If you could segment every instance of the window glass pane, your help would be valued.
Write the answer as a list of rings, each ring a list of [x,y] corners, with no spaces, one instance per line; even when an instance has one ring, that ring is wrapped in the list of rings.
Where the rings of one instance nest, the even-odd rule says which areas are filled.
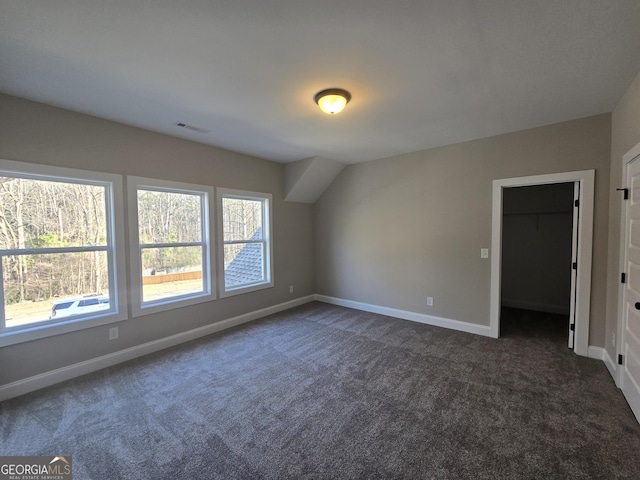
[[[224,246],[225,284],[225,288],[233,288],[238,286],[265,281],[264,266],[263,244],[259,243],[247,243],[245,244],[228,244]]]
[[[180,247],[142,248],[142,278],[143,302],[163,299],[186,294],[203,292],[204,288],[202,272],[202,246],[196,246]]]
[[[106,245],[107,241],[105,187],[101,186],[7,177],[0,177],[0,213],[3,218],[3,227],[0,231],[0,249],[12,249],[102,245]]]
[[[258,200],[253,200],[230,198],[222,198],[223,214],[223,221],[224,241],[262,240],[262,221],[263,215],[262,211],[263,205],[262,201]]]
[[[202,238],[201,220],[202,202],[202,196],[197,194],[191,194],[138,189],[138,218],[139,240],[141,244],[188,242],[200,242]]]
[[[86,315],[98,308],[109,309],[108,295],[107,252],[66,253],[2,256],[2,270],[4,285],[4,301],[6,328],[48,320],[51,317],[58,319],[68,316]],[[91,305],[84,305],[89,298],[96,299],[104,299],[101,305],[99,300]],[[93,295],[93,297],[82,297],[86,295]]]

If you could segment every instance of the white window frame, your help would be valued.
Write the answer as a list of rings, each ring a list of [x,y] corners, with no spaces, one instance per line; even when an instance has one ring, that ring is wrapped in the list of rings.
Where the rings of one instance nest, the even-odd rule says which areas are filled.
[[[222,298],[274,287],[273,270],[272,220],[272,195],[270,194],[224,188],[217,188],[216,193],[217,205],[218,247],[217,251],[219,268],[218,275],[218,283],[220,286],[219,296]],[[262,281],[235,287],[227,288],[225,283],[224,250],[225,245],[233,242],[224,242],[223,213],[222,203],[224,198],[231,198],[256,201],[262,202],[262,210],[263,240],[258,242],[264,245],[265,254],[263,255],[264,262],[263,266],[266,278]]]
[[[59,320],[51,319],[36,323],[5,328],[4,307],[4,288],[0,274],[0,347],[57,335],[117,322],[128,319],[127,311],[126,272],[124,256],[124,218],[122,177],[118,175],[7,160],[0,160],[0,175],[5,176],[45,181],[57,181],[101,186],[105,187],[107,242],[106,247],[64,247],[33,249],[24,249],[23,252],[36,254],[85,252],[98,250],[107,252],[110,308],[82,316],[67,317]]]
[[[131,277],[131,301],[132,315],[135,317],[215,300],[216,296],[215,282],[212,274],[214,270],[212,253],[214,236],[212,230],[213,220],[211,216],[213,211],[212,204],[214,196],[214,187],[173,181],[131,176],[127,177],[130,249],[131,253],[130,271]],[[138,189],[161,191],[173,193],[198,195],[203,197],[201,217],[201,225],[202,238],[200,242],[153,244],[140,245],[139,240],[138,211]],[[166,247],[202,245],[202,266],[203,292],[191,293],[145,302],[143,300],[142,273],[142,249],[152,247]]]

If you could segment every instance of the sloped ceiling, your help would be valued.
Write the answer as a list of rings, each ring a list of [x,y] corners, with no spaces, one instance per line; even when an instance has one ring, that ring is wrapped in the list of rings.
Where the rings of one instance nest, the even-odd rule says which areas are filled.
[[[611,111],[640,68],[640,2],[636,0],[244,0],[55,0],[0,0],[0,91],[140,127],[281,162],[320,157],[354,163]],[[330,117],[320,112],[312,100],[315,92],[328,87],[348,88],[354,98],[342,114]],[[197,129],[177,127],[181,121]]]
[[[345,167],[342,163],[331,160],[318,157],[314,157],[294,162],[288,163],[285,168],[285,200],[289,201],[307,203],[315,203],[316,201]]]

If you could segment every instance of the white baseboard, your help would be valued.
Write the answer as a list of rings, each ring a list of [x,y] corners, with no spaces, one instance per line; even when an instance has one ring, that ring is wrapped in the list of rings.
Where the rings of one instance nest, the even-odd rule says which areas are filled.
[[[322,302],[355,309],[399,318],[470,333],[491,337],[489,326],[480,325],[444,318],[369,304],[322,295],[316,294],[315,300]],[[604,347],[588,346],[588,357],[603,361],[609,372],[617,385],[617,369],[615,364]]]
[[[218,322],[99,357],[57,369],[0,386],[0,402],[12,398],[86,374],[149,354],[164,349],[245,323],[307,303],[315,300],[322,302],[445,328],[490,337],[490,327],[476,324],[381,306],[316,294],[303,297],[259,310],[234,317]],[[588,357],[603,361],[616,383],[617,369],[615,363],[603,347],[589,346]]]
[[[310,295],[252,312],[251,312],[208,325],[109,354],[71,365],[20,380],[0,386],[0,402],[12,398],[70,379],[127,361],[226,329],[295,307],[313,301],[316,296]]]
[[[490,326],[480,325],[462,321],[439,317],[409,311],[369,304],[322,295],[315,294],[315,298],[317,301],[374,313],[417,322],[421,323],[490,337],[491,335]]]
[[[603,360],[603,357],[605,353],[605,349],[601,347],[593,346],[589,346],[588,349],[588,358]]]

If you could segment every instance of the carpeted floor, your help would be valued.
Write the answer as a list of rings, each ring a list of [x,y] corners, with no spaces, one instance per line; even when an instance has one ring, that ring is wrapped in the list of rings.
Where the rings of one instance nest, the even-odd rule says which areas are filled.
[[[0,404],[0,455],[71,455],[76,479],[623,479],[640,479],[640,427],[602,362],[577,356],[566,348],[566,332],[550,317],[505,309],[501,339],[496,340],[319,303],[311,303],[283,313],[24,396]]]

